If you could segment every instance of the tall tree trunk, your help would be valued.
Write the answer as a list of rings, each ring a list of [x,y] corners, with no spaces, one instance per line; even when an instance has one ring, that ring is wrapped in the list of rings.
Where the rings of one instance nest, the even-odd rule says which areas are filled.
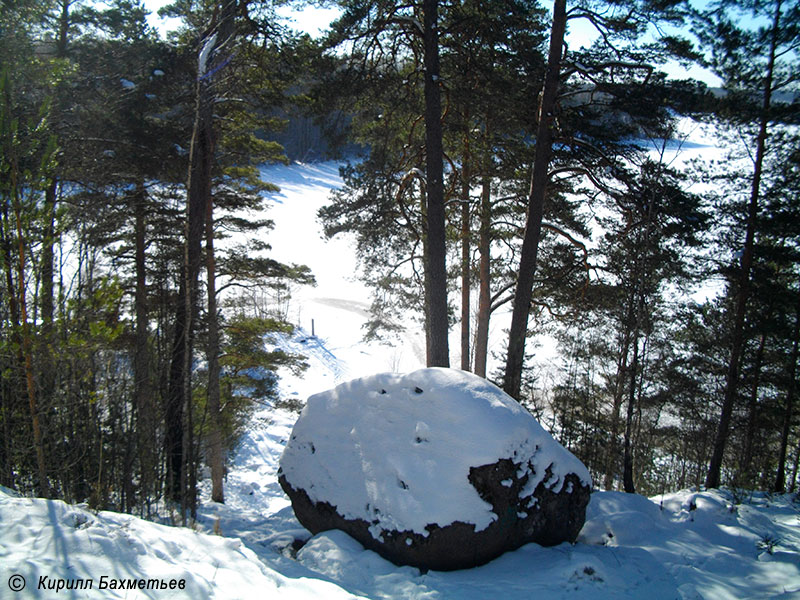
[[[9,421],[13,409],[11,400],[13,397],[9,383],[8,378],[2,378],[0,381],[0,419],[2,422],[2,433],[3,437],[0,449],[0,485],[13,488],[15,484],[14,479],[14,470],[12,460],[12,438]],[[3,362],[0,366],[5,370],[7,363]]]
[[[488,350],[489,327],[491,311],[490,273],[491,261],[490,249],[491,245],[491,179],[486,173],[483,178],[481,197],[480,216],[479,245],[479,302],[476,326],[475,355],[475,373],[482,377],[486,377]]]
[[[17,411],[18,398],[24,397],[21,380],[15,374],[24,372],[24,361],[20,336],[21,330],[16,288],[13,270],[14,260],[13,241],[7,203],[3,202],[0,206],[0,244],[2,244],[2,258],[0,262],[4,268],[6,292],[6,298],[8,302],[8,317],[10,324],[11,338],[16,348],[14,357],[9,357],[11,377],[2,379],[3,391],[3,416],[5,455],[10,458],[12,454],[12,437],[9,432],[9,420]],[[13,487],[14,469],[10,460],[2,465],[5,472],[4,477],[8,487]]]
[[[134,196],[135,274],[135,293],[134,297],[135,319],[134,376],[134,392],[137,421],[140,491],[143,501],[148,502],[153,490],[153,477],[156,467],[154,456],[155,442],[155,417],[152,402],[152,389],[150,371],[146,268],[146,192],[141,181]]]
[[[207,389],[207,406],[209,413],[209,457],[212,483],[211,498],[213,502],[224,503],[223,482],[224,460],[222,442],[222,430],[220,408],[220,367],[219,360],[220,346],[216,294],[216,267],[214,251],[214,236],[213,199],[210,194],[207,199],[206,214],[206,250],[208,310],[207,343],[208,380]]]
[[[540,237],[544,202],[547,185],[548,171],[552,150],[554,115],[560,78],[561,63],[566,22],[566,0],[555,0],[548,56],[548,61],[540,107],[536,138],[536,148],[529,192],[526,224],[520,258],[519,273],[514,296],[512,318],[509,335],[503,387],[506,392],[517,399],[520,394],[527,330]]]
[[[471,226],[470,193],[471,177],[469,161],[469,146],[468,137],[466,137],[466,148],[462,173],[461,233],[461,278],[462,282],[461,307],[461,370],[470,371],[470,350],[471,292]]]
[[[16,286],[14,282],[13,263],[14,265],[13,240],[13,235],[11,232],[11,224],[8,212],[8,207],[6,203],[2,203],[0,207],[2,219],[0,223],[0,231],[2,242],[3,261],[5,280],[5,284],[7,291],[7,299],[9,307],[9,317],[16,332],[19,328],[20,319],[17,301]]]
[[[198,280],[202,259],[202,244],[206,203],[211,193],[211,173],[214,151],[213,104],[208,84],[198,78],[196,117],[190,153],[190,170],[188,187],[185,256],[185,298],[186,332],[184,336],[183,363],[182,375],[183,379],[183,410],[186,416],[186,435],[183,441],[183,458],[181,471],[182,509],[193,508],[196,496],[193,484],[195,466],[193,458],[194,447],[192,415],[192,370],[194,339],[198,312]]]
[[[237,1],[226,0],[221,3],[198,55],[198,69],[195,122],[190,153],[187,211],[186,274],[186,312],[188,324],[185,338],[184,377],[184,406],[187,413],[188,438],[186,446],[188,454],[184,463],[188,468],[184,479],[188,487],[188,498],[192,516],[196,517],[196,469],[194,462],[193,424],[191,418],[192,399],[191,376],[191,366],[194,324],[197,316],[198,280],[200,267],[203,232],[209,230],[203,225],[213,216],[212,179],[216,136],[213,113],[215,101],[215,79],[226,58],[222,55],[221,50],[230,46],[233,38]],[[215,353],[216,370],[216,408],[211,419],[218,419],[219,403],[218,337]],[[215,270],[212,241],[209,250],[212,254],[207,265],[210,270]],[[214,315],[211,320],[216,319],[216,297],[209,299],[209,307],[214,306]],[[213,222],[210,234],[213,238]],[[220,502],[222,492],[220,487],[219,494]],[[213,279],[209,284],[214,285]]]
[[[618,458],[620,413],[625,389],[625,378],[628,368],[628,357],[630,349],[631,339],[630,329],[626,326],[622,341],[622,345],[617,361],[616,377],[614,383],[614,391],[612,401],[612,410],[610,424],[610,441],[606,458],[604,485],[604,489],[611,490],[614,483],[614,478],[617,472]],[[628,312],[628,323],[634,318],[632,304]]]
[[[446,238],[443,172],[442,115],[439,80],[438,0],[423,0],[424,17],[423,30],[424,34],[425,100],[425,136],[426,140],[427,252],[425,258],[425,304],[428,315],[428,333],[430,340],[430,354],[428,366],[449,367],[447,284],[446,261]]]
[[[56,227],[56,214],[59,184],[59,178],[51,172],[45,191],[43,210],[44,226],[40,263],[40,275],[41,281],[40,302],[42,326],[40,340],[42,365],[41,370],[41,393],[44,398],[52,398],[56,387],[56,375],[55,358],[53,354],[54,342],[53,320],[54,316],[54,290]],[[70,11],[72,0],[61,0],[58,31],[56,42],[56,58],[66,60],[69,41]],[[62,89],[57,94],[50,113],[50,122],[58,126],[62,122],[66,92]]]
[[[186,416],[186,435],[183,441],[184,458],[181,466],[182,510],[193,509],[197,492],[192,484],[195,467],[193,458],[194,448],[192,412],[192,370],[194,339],[198,312],[198,280],[202,259],[202,243],[207,199],[211,193],[211,177],[215,140],[213,125],[213,107],[212,94],[207,81],[198,76],[195,123],[190,152],[190,167],[188,187],[185,255],[185,297],[186,333],[184,337],[183,364],[183,410]]]
[[[766,336],[763,332],[760,337],[758,348],[755,355],[753,382],[748,401],[748,417],[741,466],[739,470],[743,485],[747,487],[752,487],[752,462],[754,451],[755,439],[757,424],[758,396],[766,342]]]
[[[58,36],[56,42],[56,55],[58,58],[62,58],[66,57],[66,54],[68,42],[68,36],[70,24],[70,8],[74,0],[61,0],[60,4],[61,10],[59,17],[59,27]]]
[[[423,301],[424,305],[424,322],[426,353],[426,366],[432,366],[432,337],[430,327],[431,320],[428,300],[427,275],[423,273],[423,277],[424,297]],[[420,185],[420,211],[423,221],[427,221],[427,197],[425,184]],[[425,262],[428,255],[428,235],[422,235],[422,254]],[[426,264],[422,268],[427,271]]]
[[[40,302],[43,334],[50,334],[53,322],[54,314],[54,275],[55,271],[54,264],[55,226],[56,201],[58,184],[56,180],[49,182],[45,191],[44,218],[43,244],[41,254],[41,281]]]
[[[43,209],[44,223],[42,246],[40,257],[40,271],[41,285],[40,289],[41,331],[39,345],[42,363],[41,393],[44,398],[52,398],[56,384],[56,372],[53,353],[54,343],[54,287],[55,237],[56,203],[58,183],[54,177],[46,187]]]
[[[194,334],[197,312],[197,285],[202,256],[202,245],[207,198],[211,195],[211,173],[214,149],[213,110],[213,99],[209,78],[204,76],[208,66],[206,61],[213,53],[218,37],[216,27],[212,25],[209,37],[203,40],[200,53],[202,66],[198,70],[195,96],[195,119],[190,149],[185,228],[184,256],[181,284],[175,322],[175,342],[171,367],[171,380],[169,404],[167,408],[167,452],[171,459],[168,464],[168,480],[174,500],[180,500],[184,513],[187,506],[187,496],[192,470],[190,453],[193,445],[187,437],[191,435],[189,424],[183,421],[190,418],[192,389],[191,378]]]
[[[11,161],[11,186],[14,216],[16,223],[17,245],[18,254],[16,258],[17,274],[17,289],[18,295],[17,302],[21,327],[21,342],[24,365],[25,383],[29,406],[36,458],[38,482],[38,493],[43,497],[49,497],[50,491],[47,473],[43,438],[40,421],[33,367],[33,341],[27,314],[25,274],[26,254],[25,240],[22,227],[22,215],[21,200],[19,196],[18,167],[16,160],[12,156]]]
[[[635,489],[633,477],[632,437],[633,431],[633,420],[635,408],[636,388],[636,382],[639,365],[639,329],[637,324],[634,330],[633,338],[632,342],[633,346],[633,354],[629,371],[629,389],[625,431],[624,438],[623,479],[624,492],[628,493],[635,493]]]
[[[736,293],[736,304],[730,357],[727,371],[723,403],[706,480],[706,488],[719,488],[722,463],[729,432],[730,422],[738,389],[740,360],[744,343],[744,325],[750,290],[750,275],[752,264],[756,222],[758,214],[761,179],[766,143],[769,114],[771,103],[774,66],[778,41],[781,11],[781,2],[777,2],[771,32],[771,42],[769,58],[763,90],[763,98],[749,205],[744,248]]]
[[[182,263],[180,271],[180,279],[178,297],[175,313],[168,388],[164,410],[165,417],[164,447],[166,466],[166,495],[174,502],[180,502],[182,494],[181,475],[183,462],[184,432],[184,417],[183,412],[185,379],[184,374],[187,330],[186,299],[186,266]]]
[[[800,292],[798,292],[798,304],[796,309],[795,320],[793,331],[793,342],[790,360],[789,378],[784,413],[784,417],[781,434],[781,442],[779,451],[777,471],[773,491],[780,493],[784,492],[786,487],[785,474],[785,465],[787,454],[789,436],[791,424],[796,383],[798,353],[800,342]]]

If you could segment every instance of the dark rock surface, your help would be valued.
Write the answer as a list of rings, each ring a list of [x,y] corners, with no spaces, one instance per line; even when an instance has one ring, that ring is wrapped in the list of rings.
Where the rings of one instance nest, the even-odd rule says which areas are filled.
[[[343,531],[365,546],[398,565],[410,565],[425,570],[451,570],[469,568],[486,563],[506,552],[532,542],[547,546],[574,541],[583,525],[591,489],[581,483],[577,475],[569,474],[559,492],[554,492],[541,482],[530,496],[520,496],[529,476],[517,477],[521,467],[508,458],[495,463],[471,468],[469,476],[470,482],[484,500],[491,504],[497,519],[485,529],[476,532],[474,524],[456,522],[443,526],[433,523],[427,527],[427,537],[412,531],[382,531],[381,540],[375,538],[370,531],[371,524],[362,519],[348,519],[338,514],[335,507],[326,502],[312,502],[305,490],[293,488],[283,475],[279,476],[280,485],[291,499],[294,512],[301,524],[314,534],[334,528]]]

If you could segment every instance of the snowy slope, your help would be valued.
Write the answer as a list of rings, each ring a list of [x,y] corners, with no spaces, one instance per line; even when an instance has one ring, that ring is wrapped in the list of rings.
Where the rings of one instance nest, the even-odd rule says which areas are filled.
[[[424,574],[410,567],[398,568],[337,531],[311,537],[298,523],[276,479],[278,461],[298,414],[267,406],[258,411],[230,463],[224,506],[208,502],[208,482],[204,482],[199,517],[195,530],[150,523],[128,516],[38,499],[20,498],[8,490],[0,489],[0,598],[208,598],[242,600],[311,598],[496,599],[677,599],[800,598],[800,505],[792,495],[774,496],[756,494],[740,504],[732,493],[683,491],[652,499],[612,492],[594,492],[578,543],[550,548],[529,545],[474,570]],[[269,215],[278,224],[270,240],[278,257],[312,266],[319,286],[298,291],[290,309],[303,328],[280,345],[306,353],[311,368],[301,376],[286,374],[280,385],[284,396],[302,399],[348,379],[383,371],[408,371],[421,365],[418,341],[412,334],[397,347],[361,343],[360,336],[368,294],[352,277],[355,267],[348,241],[324,242],[312,217],[338,179],[334,164],[271,167],[268,177],[283,187]],[[138,587],[140,581],[167,589],[109,589],[111,580]],[[93,589],[45,589],[82,583]],[[26,587],[16,594],[11,589],[21,583],[24,576]],[[317,336],[309,336],[312,317]]]
[[[160,525],[129,516],[106,512],[95,513],[54,500],[19,498],[5,489],[0,489],[0,598],[52,598],[62,594],[72,598],[270,598],[352,598],[350,594],[324,581],[290,579],[271,568],[239,539],[205,534],[190,529]]]
[[[311,333],[313,319],[316,339],[307,340],[319,350],[311,353],[312,360],[321,362],[331,380],[325,383],[333,384],[370,373],[390,371],[403,372],[425,365],[425,338],[411,327],[401,342],[390,347],[375,343],[364,345],[362,325],[366,322],[371,299],[370,291],[357,277],[357,267],[352,246],[353,239],[343,234],[329,240],[325,239],[316,217],[317,211],[328,202],[328,192],[341,184],[337,163],[327,162],[315,164],[276,165],[263,169],[263,177],[281,188],[280,192],[269,196],[269,216],[278,225],[269,235],[272,257],[280,261],[304,264],[310,267],[317,281],[314,287],[307,286],[296,290],[288,312],[289,319],[301,326],[306,334]],[[327,385],[303,395],[331,387]]]

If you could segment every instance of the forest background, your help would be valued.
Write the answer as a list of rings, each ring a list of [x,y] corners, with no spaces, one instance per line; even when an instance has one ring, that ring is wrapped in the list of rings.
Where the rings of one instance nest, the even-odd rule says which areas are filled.
[[[449,2],[338,2],[339,18],[318,39],[292,31],[280,11],[292,3],[178,0],[162,10],[181,24],[165,40],[150,25],[140,0],[3,0],[0,21],[0,288],[0,484],[18,491],[146,515],[165,502],[190,517],[196,509],[198,478],[208,464],[213,500],[222,501],[225,460],[256,403],[277,399],[277,370],[303,368],[303,357],[269,349],[265,342],[293,331],[287,307],[295,286],[314,284],[308,268],[270,259],[269,220],[259,217],[271,184],[261,179],[260,165],[343,155],[343,185],[319,214],[328,235],[353,234],[363,277],[375,292],[366,337],[391,340],[399,324],[414,314],[426,336],[428,365],[466,368],[494,381],[519,400],[589,467],[597,487],[649,494],[696,486],[795,490],[800,459],[800,425],[795,404],[800,336],[798,62],[800,7],[780,0],[711,2],[700,9],[674,1],[539,3],[520,0]],[[723,161],[673,161],[688,126],[701,127],[726,151]],[[558,340],[558,370],[544,382],[531,367],[532,335],[545,332]],[[687,69],[700,64],[722,81],[718,89],[659,70],[675,63]],[[502,355],[489,354],[490,323],[511,313]],[[574,49],[565,34],[578,22],[594,31],[593,44]],[[451,329],[458,329],[459,348],[448,347]]]

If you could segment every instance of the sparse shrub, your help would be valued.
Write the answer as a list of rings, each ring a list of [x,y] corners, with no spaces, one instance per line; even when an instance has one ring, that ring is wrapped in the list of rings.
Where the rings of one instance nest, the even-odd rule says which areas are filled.
[[[775,548],[781,543],[781,539],[771,534],[764,534],[762,538],[756,543],[757,548],[761,551],[766,551],[768,554],[773,555]]]

